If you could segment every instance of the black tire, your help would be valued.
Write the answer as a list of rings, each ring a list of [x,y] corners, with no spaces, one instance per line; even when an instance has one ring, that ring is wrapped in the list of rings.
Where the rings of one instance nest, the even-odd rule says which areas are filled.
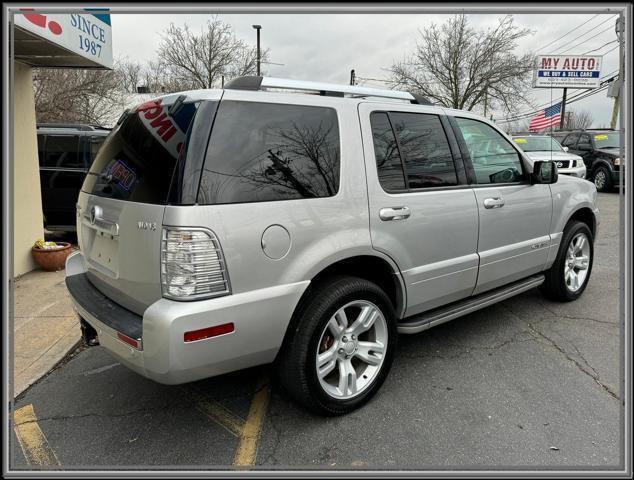
[[[598,192],[608,192],[612,191],[614,187],[611,174],[608,168],[600,164],[594,171],[593,176],[593,181]]]
[[[545,280],[541,287],[542,292],[550,299],[563,302],[573,301],[580,297],[587,286],[590,279],[592,269],[594,253],[593,238],[591,231],[585,223],[577,221],[570,221],[564,230],[558,253],[554,263],[550,269],[545,272]],[[584,233],[589,241],[589,248],[590,252],[586,278],[578,290],[572,291],[565,282],[565,272],[567,257],[567,252],[571,242],[580,233]]]
[[[390,300],[383,290],[374,283],[357,277],[347,276],[330,277],[316,285],[311,285],[297,308],[276,362],[276,372],[279,383],[290,397],[306,408],[318,414],[331,416],[345,414],[365,404],[378,391],[388,374],[394,357],[397,343],[397,330],[394,309]],[[356,396],[349,399],[337,399],[327,393],[320,383],[316,370],[316,357],[322,334],[328,322],[338,309],[349,303],[359,299],[373,303],[381,312],[386,321],[388,337],[387,346],[382,363],[373,381]]]

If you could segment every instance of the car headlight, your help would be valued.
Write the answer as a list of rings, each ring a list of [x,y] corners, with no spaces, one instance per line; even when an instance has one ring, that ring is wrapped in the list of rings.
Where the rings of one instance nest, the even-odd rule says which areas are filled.
[[[620,166],[621,162],[621,161],[620,157],[618,157],[613,160],[613,164],[616,166]]]

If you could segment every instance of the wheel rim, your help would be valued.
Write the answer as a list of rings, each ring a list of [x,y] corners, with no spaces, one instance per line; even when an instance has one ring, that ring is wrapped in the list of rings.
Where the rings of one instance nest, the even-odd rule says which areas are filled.
[[[316,357],[316,371],[322,388],[331,397],[341,400],[349,399],[357,396],[370,386],[379,373],[385,357],[388,341],[388,330],[385,318],[380,309],[370,301],[358,300],[349,303],[337,310],[327,323],[319,339]]]
[[[595,179],[594,183],[598,190],[604,188],[606,181],[606,175],[604,171],[603,170],[599,170],[595,175]]]
[[[583,233],[578,233],[571,241],[567,250],[564,271],[564,280],[568,289],[572,292],[576,292],[584,285],[587,278],[590,262],[590,245],[588,237]]]

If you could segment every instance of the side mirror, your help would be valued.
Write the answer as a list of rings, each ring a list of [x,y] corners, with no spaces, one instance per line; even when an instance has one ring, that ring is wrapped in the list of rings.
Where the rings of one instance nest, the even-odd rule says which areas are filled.
[[[563,146],[563,150],[564,152],[568,152],[569,151],[569,147],[565,146]]]
[[[557,167],[555,163],[550,161],[535,161],[533,166],[533,170],[531,174],[531,184],[552,184],[557,182],[558,178],[558,174]]]

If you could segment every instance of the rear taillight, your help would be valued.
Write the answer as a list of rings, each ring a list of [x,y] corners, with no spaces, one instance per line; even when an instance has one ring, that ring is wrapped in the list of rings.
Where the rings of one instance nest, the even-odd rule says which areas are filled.
[[[216,236],[210,231],[205,229],[165,227],[162,234],[161,263],[161,278],[163,297],[179,300],[196,300],[231,294],[230,284],[222,250]]]

